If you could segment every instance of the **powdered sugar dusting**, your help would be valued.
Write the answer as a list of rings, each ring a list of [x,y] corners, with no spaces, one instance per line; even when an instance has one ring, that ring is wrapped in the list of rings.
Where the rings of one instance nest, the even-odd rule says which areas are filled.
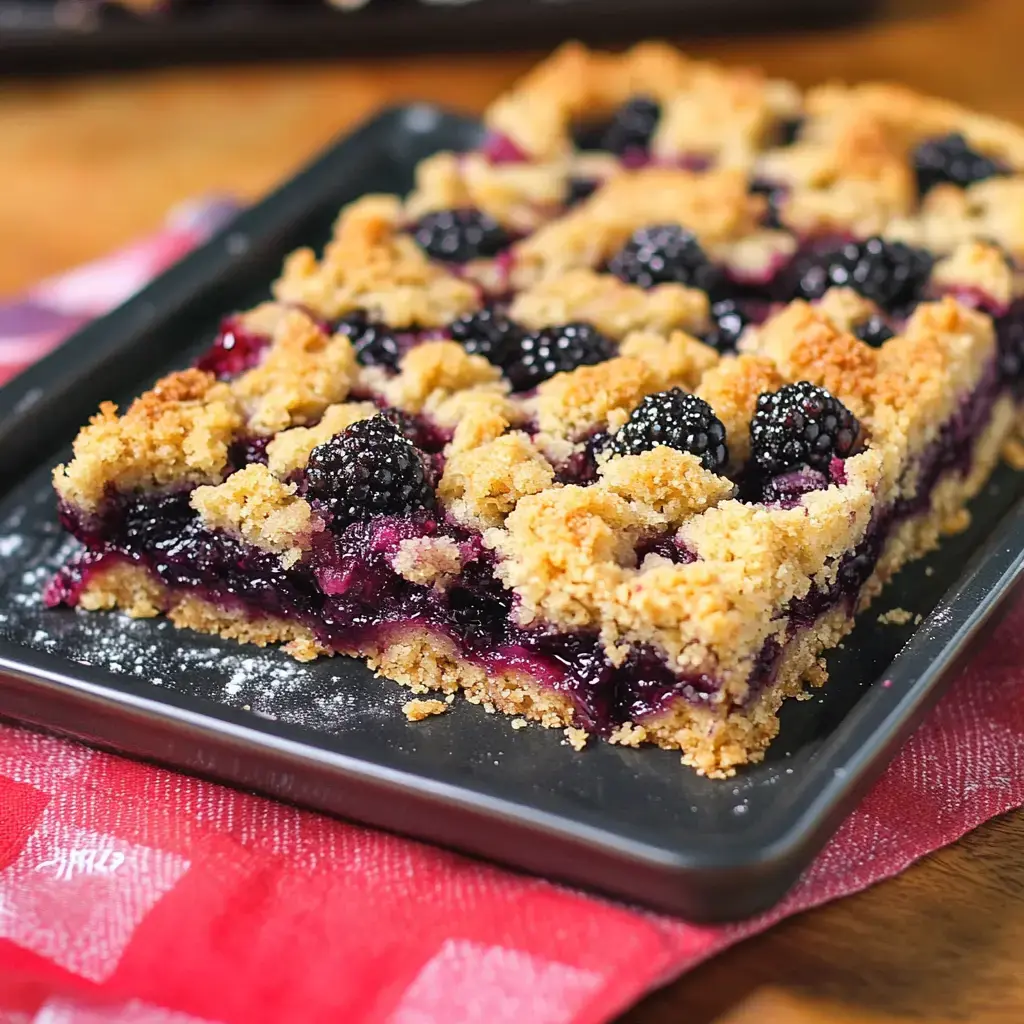
[[[46,609],[41,594],[54,573],[78,550],[78,543],[62,533],[51,516],[26,516],[23,506],[0,523],[0,634],[32,649],[57,654],[82,666],[93,666],[249,711],[262,717],[330,732],[356,717],[370,719],[398,713],[407,694],[396,686],[375,683],[369,671],[349,658],[324,659],[312,664],[300,664],[278,650],[222,642],[215,638],[178,630],[166,619],[135,620],[118,613],[95,613]]]

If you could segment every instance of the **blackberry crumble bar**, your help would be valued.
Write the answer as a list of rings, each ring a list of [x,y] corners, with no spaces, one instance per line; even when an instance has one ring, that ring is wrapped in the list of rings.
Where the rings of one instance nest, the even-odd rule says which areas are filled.
[[[791,84],[689,60],[663,44],[644,44],[618,56],[566,45],[487,111],[488,139],[476,153],[440,153],[421,163],[410,196],[368,195],[343,209],[322,256],[304,248],[288,256],[270,302],[230,317],[197,366],[168,375],[121,413],[108,402],[77,437],[73,459],[53,474],[63,523],[84,546],[48,589],[49,603],[171,617],[175,625],[259,645],[281,643],[298,660],[349,653],[417,693],[460,691],[509,715],[564,729],[575,747],[595,733],[614,743],[677,748],[684,763],[717,778],[760,758],[777,731],[780,702],[826,680],[820,654],[835,645],[898,569],[965,524],[966,508],[1018,426],[1024,366],[1024,130],[890,85],[828,86],[802,94]]]

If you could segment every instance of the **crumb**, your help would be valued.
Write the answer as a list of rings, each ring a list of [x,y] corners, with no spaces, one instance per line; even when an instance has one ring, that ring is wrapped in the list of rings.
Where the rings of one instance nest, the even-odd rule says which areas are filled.
[[[445,703],[450,705],[454,702],[455,698],[455,693],[451,691],[445,698]]]
[[[926,577],[932,577],[935,572],[934,567],[928,565],[925,569],[925,573]]]
[[[878,616],[877,621],[883,625],[897,625],[902,626],[909,622],[913,617],[912,613],[905,609],[901,608],[896,608]]]
[[[923,614],[917,613],[914,617],[913,621],[915,626],[919,625],[923,620]]]
[[[567,742],[577,752],[582,751],[586,746],[589,738],[589,734],[584,729],[572,727],[565,727],[564,734]]]
[[[512,730],[519,730],[527,727],[529,723],[523,718],[517,718],[512,720],[511,724]]]
[[[1024,471],[1024,441],[1017,438],[1011,438],[1005,442],[1002,451],[1003,458],[1010,467],[1018,471]]]
[[[414,722],[421,721],[431,716],[443,714],[448,708],[448,704],[436,699],[427,700],[415,699],[405,703],[402,708],[403,712],[409,721]]]

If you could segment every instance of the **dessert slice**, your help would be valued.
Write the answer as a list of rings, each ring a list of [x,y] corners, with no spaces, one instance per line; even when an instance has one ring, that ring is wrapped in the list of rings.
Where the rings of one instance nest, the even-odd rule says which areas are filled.
[[[63,522],[83,548],[48,588],[49,603],[170,617],[177,625],[256,644],[282,643],[295,658],[352,654],[417,692],[444,691],[567,731],[577,747],[592,733],[615,743],[671,747],[700,772],[719,777],[760,756],[777,731],[780,702],[826,680],[822,657],[899,568],[966,523],[966,508],[1017,427],[1024,347],[1014,170],[1024,161],[1021,133],[944,104],[868,89],[800,93],[750,74],[691,63],[666,48],[647,45],[615,58],[569,47],[495,106],[487,120],[497,132],[479,153],[426,160],[410,197],[367,196],[343,210],[322,256],[305,249],[289,256],[271,302],[230,318],[197,366],[167,376],[123,412],[104,404],[53,475]]]

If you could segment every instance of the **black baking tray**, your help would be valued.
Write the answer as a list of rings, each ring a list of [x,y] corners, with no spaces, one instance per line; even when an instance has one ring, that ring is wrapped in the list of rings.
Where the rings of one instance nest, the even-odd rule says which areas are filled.
[[[621,0],[476,0],[470,3],[425,3],[420,0],[374,0],[359,10],[342,12],[321,3],[277,4],[222,0],[142,18],[106,8],[99,16],[68,17],[69,0],[0,0],[0,72],[61,72],[171,64],[279,58],[300,59],[342,55],[360,57],[405,53],[548,48],[572,37],[594,44],[624,44],[651,35],[680,37],[701,34],[835,25],[866,16],[877,6],[873,0],[631,0],[626,18]],[[91,9],[84,0],[78,10]]]
[[[832,678],[820,696],[784,707],[781,733],[764,762],[722,782],[699,778],[670,752],[593,743],[579,754],[563,744],[561,732],[532,727],[515,732],[507,719],[458,700],[449,714],[411,725],[399,711],[409,693],[344,657],[301,666],[285,656],[173,629],[168,622],[44,609],[38,596],[49,575],[74,544],[59,532],[48,476],[79,426],[103,398],[129,398],[166,369],[181,365],[213,337],[220,314],[262,299],[286,252],[299,244],[322,244],[339,205],[367,191],[402,191],[411,185],[414,163],[439,148],[466,149],[481,138],[477,124],[421,106],[386,112],[325,155],[139,294],[0,391],[0,715],[325,811],[450,846],[516,867],[704,921],[739,918],[768,907],[790,887],[895,752],[1020,580],[1024,561],[1024,519],[1020,478],[1004,467],[975,503],[971,530],[947,541],[938,555],[907,568],[829,661]],[[877,613],[898,606],[925,617],[919,625],[880,626]]]

